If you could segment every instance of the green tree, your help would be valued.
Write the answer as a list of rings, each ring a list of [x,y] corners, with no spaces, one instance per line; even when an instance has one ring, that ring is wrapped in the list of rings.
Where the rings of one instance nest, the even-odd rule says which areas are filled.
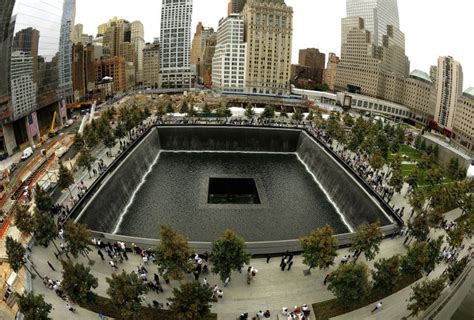
[[[121,139],[123,138],[127,135],[127,131],[125,126],[123,122],[119,121],[117,124],[113,133],[114,133],[114,137],[117,139]]]
[[[253,108],[250,106],[245,109],[245,118],[246,116],[249,120],[251,119],[255,116],[255,112]]]
[[[26,235],[32,234],[34,231],[33,218],[30,212],[29,211],[28,207],[22,205],[18,205],[14,214],[14,222],[19,231]]]
[[[145,283],[138,276],[135,272],[127,273],[123,270],[121,274],[112,273],[111,278],[107,277],[106,280],[109,286],[107,293],[120,313],[121,319],[141,319],[140,311],[142,298],[142,295],[148,291]]]
[[[179,288],[173,288],[173,297],[168,299],[171,303],[170,312],[175,315],[177,319],[200,320],[208,319],[210,312],[211,304],[213,300],[213,295],[212,288],[207,285],[203,285],[198,282],[183,283]]]
[[[441,277],[439,278],[430,280],[426,279],[419,283],[415,284],[412,288],[412,292],[409,298],[409,303],[406,310],[412,311],[409,316],[417,316],[421,311],[425,310],[438,298],[445,287],[445,278]]]
[[[404,180],[403,175],[401,169],[396,169],[398,170],[393,170],[390,178],[388,182],[388,185],[394,188],[396,192],[400,192],[403,186]]]
[[[94,164],[95,159],[87,148],[83,148],[80,153],[78,158],[77,163],[80,168],[85,169],[88,171],[89,177],[91,177],[91,173],[93,162]]]
[[[68,260],[62,260],[63,274],[63,279],[61,283],[61,286],[72,301],[77,303],[80,302],[90,302],[94,300],[95,294],[90,290],[98,288],[98,279],[90,273],[90,268],[86,267],[82,264],[78,263],[74,263]]]
[[[379,132],[376,137],[376,146],[381,152],[384,159],[387,159],[388,157],[389,145],[389,141],[385,133],[383,132]]]
[[[187,239],[183,236],[179,234],[169,225],[160,225],[160,242],[156,249],[156,259],[160,262],[159,266],[159,270],[174,279],[178,280],[182,279],[183,275],[189,271],[191,267],[189,259],[191,252]]]
[[[292,115],[292,120],[297,122],[298,123],[303,120],[303,113],[302,115],[301,110],[300,108],[296,108],[295,112]]]
[[[44,295],[36,295],[32,292],[28,292],[21,295],[16,292],[18,306],[19,310],[24,316],[25,320],[49,320],[53,319],[49,317],[49,313],[50,313],[52,309],[52,305],[44,301]]]
[[[109,129],[105,131],[102,137],[102,142],[106,148],[108,148],[111,153],[111,149],[115,146],[116,140],[116,138],[113,133],[111,129],[109,127]]]
[[[328,288],[336,297],[341,304],[348,305],[353,305],[365,298],[371,290],[368,278],[368,268],[366,264],[362,263],[350,263],[348,264],[340,265],[332,274],[328,281],[329,283]]]
[[[416,212],[421,212],[423,208],[426,201],[427,196],[424,190],[422,189],[417,189],[410,193],[410,194],[408,198],[408,202]]]
[[[408,222],[408,229],[409,235],[415,238],[416,240],[421,241],[425,241],[427,238],[430,231],[429,228],[428,222],[427,215],[423,213],[421,213],[416,215],[413,219]]]
[[[85,256],[92,265],[92,261],[87,254],[93,250],[90,247],[92,235],[85,225],[78,223],[76,223],[70,220],[65,224],[64,235],[64,239],[68,246],[69,251],[76,259],[80,253]]]
[[[315,116],[314,115],[313,111],[311,109],[306,117],[306,120],[309,121],[313,121]]]
[[[84,145],[84,139],[82,135],[78,133],[76,133],[74,137],[74,141],[73,143],[74,147],[79,149],[83,147]]]
[[[378,149],[377,148],[370,158],[369,163],[372,167],[373,169],[377,170],[382,168],[384,164],[384,160],[382,154],[382,152]]]
[[[421,274],[428,262],[429,257],[428,256],[428,247],[426,242],[422,241],[417,241],[410,247],[405,255],[401,257],[401,270],[403,275],[410,276],[421,276]]]
[[[33,222],[34,228],[35,242],[40,245],[47,247],[52,242],[59,254],[60,252],[54,240],[56,238],[57,238],[59,233],[56,224],[54,220],[50,214],[38,211],[32,216],[34,217]]]
[[[461,246],[463,241],[465,237],[465,231],[464,224],[462,223],[458,223],[455,227],[447,232],[449,245],[458,248]]]
[[[26,250],[21,243],[17,241],[10,236],[6,237],[5,245],[8,262],[13,271],[18,273],[21,268],[25,265],[25,260]]]
[[[374,263],[374,269],[372,272],[372,278],[374,282],[374,287],[377,288],[390,291],[396,286],[399,280],[401,275],[400,270],[400,257],[397,255],[395,255],[387,259],[383,258],[375,262]]]
[[[43,212],[49,212],[53,204],[53,200],[49,195],[46,190],[45,190],[38,184],[37,183],[34,190],[34,194],[36,207],[37,209]]]
[[[469,256],[465,256],[465,257],[458,261],[454,261],[449,264],[447,270],[447,279],[448,279],[450,283],[454,282],[462,273],[469,262]]]
[[[337,255],[337,240],[333,234],[333,229],[328,225],[321,228],[313,230],[310,235],[300,238],[300,244],[302,248],[303,263],[309,267],[309,270],[316,267],[321,269],[326,268],[334,264],[334,260]]]
[[[356,235],[353,240],[350,250],[352,252],[358,252],[357,259],[360,253],[363,252],[367,260],[373,260],[377,254],[380,250],[379,246],[383,238],[383,234],[379,222],[375,222],[377,223],[368,224],[360,227]]]
[[[268,105],[266,106],[265,107],[263,113],[261,115],[262,118],[268,118],[266,119],[274,118],[275,114],[274,109],[272,106]]]
[[[73,183],[74,185],[74,178],[72,172],[65,166],[64,166],[62,162],[60,162],[59,167],[59,175],[57,184],[58,186],[61,190],[68,189],[70,195],[72,198],[70,187]]]
[[[424,267],[424,271],[428,273],[432,271],[433,271],[436,266],[441,260],[441,256],[440,254],[441,248],[443,244],[443,240],[444,236],[440,236],[436,239],[433,239],[427,242],[427,255],[428,259]]]
[[[457,180],[458,176],[458,173],[460,168],[459,161],[457,158],[452,158],[451,157],[450,162],[447,168],[447,173],[452,179]]]
[[[410,172],[410,173],[405,179],[405,181],[409,186],[411,190],[415,189],[417,186],[419,178],[419,173],[417,169],[415,168],[414,170]]]
[[[85,144],[87,147],[92,149],[93,148],[98,144],[98,138],[96,133],[94,129],[90,125],[86,125],[83,132],[83,137]]]
[[[212,249],[211,262],[213,263],[213,267],[212,271],[220,276],[220,279],[223,281],[230,276],[233,270],[240,270],[244,265],[249,263],[250,254],[246,252],[246,248],[245,241],[237,235],[232,230],[226,229],[223,235],[212,243]]]
[[[431,167],[426,173],[426,179],[430,184],[432,186],[439,184],[442,180],[443,179],[443,175],[441,171],[438,167]]]
[[[166,109],[166,113],[174,113],[174,111],[175,111],[171,102],[168,102]]]
[[[288,118],[288,115],[285,110],[282,110],[280,113],[280,118]]]
[[[180,109],[180,113],[188,113],[189,111],[188,103],[186,99],[185,98],[182,102]]]

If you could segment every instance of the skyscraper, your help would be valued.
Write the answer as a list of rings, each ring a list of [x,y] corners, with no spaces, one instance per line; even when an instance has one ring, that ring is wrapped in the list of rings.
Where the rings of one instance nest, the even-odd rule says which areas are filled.
[[[73,43],[71,40],[72,33],[75,21],[76,1],[74,0],[64,0],[61,24],[59,50],[59,78],[58,93],[59,97],[72,102],[73,98],[72,69],[72,49]]]
[[[436,84],[437,86],[437,93],[434,119],[440,127],[450,131],[452,131],[456,105],[458,97],[462,95],[463,81],[463,71],[460,63],[456,61],[451,57],[447,56],[448,57],[439,57],[437,71],[438,71]]]
[[[191,69],[190,61],[191,39],[191,27],[193,4],[193,0],[162,0],[160,38],[161,43],[160,60],[160,65],[161,85],[164,87],[187,88],[192,86],[193,78],[194,75]]]
[[[288,95],[290,92],[290,80],[291,62],[293,19],[293,9],[285,4],[284,0],[247,0],[246,4],[242,13],[245,25],[245,37],[247,44],[246,69],[246,91],[250,93],[270,94],[279,95]]]
[[[233,13],[240,13],[242,12],[246,2],[246,0],[230,0],[229,11],[229,15]]]
[[[145,47],[144,32],[144,28],[143,24],[139,21],[133,21],[131,24],[131,42],[134,46],[135,55],[136,55],[134,63],[135,67],[135,73],[136,83],[143,83],[143,50]]]
[[[159,68],[160,64],[159,61],[160,51],[160,47],[158,39],[154,39],[156,40],[151,44],[147,44],[143,50],[143,54],[144,76],[143,75],[145,87],[149,87],[158,88],[160,79],[159,78]]]
[[[244,42],[244,22],[242,17],[238,14],[232,14],[227,17],[220,20],[217,35],[217,42],[212,64],[212,85],[222,91],[231,92],[243,92],[245,85],[245,66],[246,45]]]
[[[391,25],[400,30],[399,16],[397,0],[346,0],[346,7],[347,17],[360,17],[364,19],[365,23],[365,29],[369,31],[372,35],[372,41],[374,45],[379,46],[383,45],[383,36],[387,34],[387,26]]]

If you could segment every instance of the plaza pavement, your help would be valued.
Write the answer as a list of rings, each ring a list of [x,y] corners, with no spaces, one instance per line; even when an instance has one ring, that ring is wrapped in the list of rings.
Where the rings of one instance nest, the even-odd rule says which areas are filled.
[[[305,276],[302,271],[308,268],[302,264],[302,256],[295,256],[291,271],[280,271],[279,264],[282,257],[273,257],[268,265],[265,259],[252,259],[250,264],[259,271],[251,285],[247,285],[245,271],[241,274],[235,271],[232,275],[232,280],[228,287],[224,288],[222,283],[216,275],[210,274],[206,276],[210,285],[217,284],[224,292],[224,298],[213,304],[212,311],[218,314],[218,320],[236,319],[242,312],[249,312],[249,315],[255,315],[257,311],[269,309],[272,315],[270,319],[278,319],[277,315],[283,307],[293,308],[295,305],[310,304],[334,298],[333,294],[327,290],[323,284],[323,280],[326,274],[336,269],[342,256],[348,254],[348,248],[339,250],[335,265],[327,270],[312,270],[311,275]],[[406,310],[407,300],[412,288],[408,287],[383,300],[383,308],[372,315],[373,304],[334,319],[399,319],[409,314]],[[99,319],[97,314],[78,307],[76,313],[72,313],[66,309],[65,302],[52,291],[45,287],[38,277],[33,282],[33,291],[46,295],[46,301],[53,304],[54,308],[51,314],[53,319]],[[62,280],[60,263],[54,256],[54,245],[47,248],[36,246],[32,249],[32,259],[40,273],[46,275],[54,280]],[[97,254],[97,248],[90,255],[95,262],[92,268],[92,274],[98,278],[99,285],[95,292],[99,295],[107,297],[106,290],[108,286],[105,280],[112,272],[107,259],[103,262]],[[403,244],[404,237],[398,237],[394,239],[386,239],[382,242],[377,259],[405,253],[406,249]],[[146,295],[145,303],[151,303],[154,299],[164,304],[172,294],[172,287],[179,287],[179,282],[171,281],[170,287],[161,280],[164,292],[158,295],[152,291]],[[129,254],[129,260],[119,265],[118,273],[124,269],[128,272],[134,271],[141,262],[140,256]],[[396,208],[405,206],[404,220],[408,219],[410,208],[404,197],[406,190],[406,185],[401,194],[395,194],[392,201]],[[94,177],[90,178],[87,172],[78,172],[74,174],[77,184],[81,179],[88,187],[93,181]],[[106,149],[96,149],[94,153],[97,158],[102,158],[107,165],[114,159],[105,156]],[[430,275],[430,278],[439,275],[447,266],[442,262]],[[148,279],[152,279],[157,269],[155,265],[151,264],[146,267],[149,273]],[[448,214],[448,221],[460,215],[459,209]],[[59,200],[66,201],[70,198],[68,192],[64,192]],[[87,265],[87,260],[81,256],[77,261]],[[55,267],[56,271],[52,271],[47,264],[49,260]],[[193,281],[192,275],[187,275],[184,281]],[[363,254],[358,261],[366,261]],[[77,188],[73,187],[73,194],[77,193]],[[114,155],[118,149],[117,145],[113,150]],[[205,277],[201,274],[200,281]],[[368,261],[370,267],[374,264]],[[60,240],[56,239],[58,246]]]

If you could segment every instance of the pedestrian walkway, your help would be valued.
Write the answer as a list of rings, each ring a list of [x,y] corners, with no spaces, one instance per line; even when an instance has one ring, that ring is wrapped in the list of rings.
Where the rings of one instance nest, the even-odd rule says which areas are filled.
[[[334,298],[333,294],[323,285],[324,278],[330,272],[336,269],[342,257],[348,254],[348,248],[339,250],[334,266],[326,270],[312,270],[311,275],[305,276],[303,272],[307,267],[303,265],[301,256],[295,256],[291,271],[280,271],[280,257],[272,258],[267,265],[266,259],[252,259],[250,264],[259,271],[249,286],[246,281],[246,273],[245,268],[242,274],[236,272],[232,273],[230,285],[224,288],[223,283],[215,274],[201,275],[200,281],[206,276],[210,286],[217,284],[224,292],[223,298],[213,305],[212,312],[218,313],[218,319],[236,319],[239,314],[246,312],[251,316],[255,315],[259,310],[270,310],[272,315],[271,319],[276,319],[283,306],[292,309],[295,305],[310,304]],[[398,319],[407,315],[406,308],[406,300],[411,292],[411,288],[406,288],[385,299],[382,309],[372,313],[373,304],[336,318],[338,319]],[[45,294],[46,300],[54,305],[54,309],[51,315],[52,319],[60,319],[66,316],[72,319],[94,319],[97,315],[81,308],[77,308],[77,314],[72,314],[66,308],[65,302],[55,295],[53,291],[45,287],[39,278],[33,280],[33,288],[36,293]],[[32,251],[33,260],[41,274],[46,275],[54,280],[62,280],[60,262],[54,257],[54,245],[47,248],[35,246]],[[107,297],[106,291],[108,286],[105,280],[112,272],[107,259],[103,262],[98,255],[96,249],[89,255],[96,263],[91,267],[93,275],[99,279],[99,287],[94,291],[99,295]],[[397,254],[403,254],[407,251],[403,243],[405,237],[397,237],[393,239],[385,239],[380,246],[380,253],[377,258],[387,258]],[[172,288],[180,286],[178,282],[172,280],[169,286],[162,283],[164,292],[159,294],[152,292],[147,294],[145,303],[151,303],[154,299],[164,304],[172,294]],[[400,193],[393,196],[391,203],[395,208],[405,207],[404,221],[409,218],[409,206],[404,198],[407,186]],[[122,264],[118,264],[120,273],[123,269],[128,272],[135,271],[142,261],[138,255],[129,254],[130,259]],[[82,180],[87,187],[93,182],[93,178],[89,178],[87,172],[76,172],[75,177],[77,184]],[[104,159],[106,166],[114,160],[105,156],[105,149],[98,148],[95,152],[97,159]],[[152,279],[157,270],[155,265],[151,264],[146,267],[148,271],[148,279]],[[446,266],[442,263],[430,274],[430,278],[438,276]],[[69,193],[64,190],[61,200],[68,200]],[[80,257],[77,261],[87,265],[87,259]],[[52,263],[57,271],[52,271],[48,265],[47,260]],[[185,277],[185,281],[192,281],[194,277],[190,274]],[[448,215],[451,219],[459,213],[453,212]],[[363,254],[358,261],[366,261]],[[441,230],[431,236],[445,232]],[[373,261],[368,263],[369,267],[373,266]],[[117,153],[117,145],[112,152]],[[77,190],[73,188],[74,196]]]

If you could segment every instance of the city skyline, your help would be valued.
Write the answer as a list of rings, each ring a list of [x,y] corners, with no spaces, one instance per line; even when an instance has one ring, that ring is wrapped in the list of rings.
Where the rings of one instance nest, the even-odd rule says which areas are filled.
[[[431,3],[428,9],[426,4],[418,3],[414,4],[408,0],[398,0],[400,20],[400,29],[406,34],[406,53],[410,60],[410,71],[418,69],[428,73],[431,65],[436,65],[439,56],[452,56],[463,65],[464,73],[464,83],[463,90],[474,86],[474,61],[472,57],[474,50],[464,45],[465,37],[464,30],[468,31],[470,20],[468,7],[473,7],[466,0],[454,0],[450,2],[450,6],[442,6],[442,3]],[[303,2],[295,0],[285,0],[288,5],[293,6],[294,12],[294,33],[292,56],[292,62],[297,63],[299,49],[314,47],[325,53],[334,52],[340,56],[341,24],[341,19],[346,16],[346,0],[336,0],[327,5],[320,0]],[[145,29],[145,38],[146,42],[152,42],[154,37],[159,37],[161,4],[157,1],[139,0],[134,7],[128,6],[129,2],[122,0],[103,0],[98,3],[91,0],[82,0],[77,4],[76,23],[83,23],[85,33],[96,35],[98,25],[107,21],[114,16],[132,21],[139,20],[143,22]],[[213,27],[216,31],[219,20],[227,14],[227,0],[194,0],[193,20],[191,30],[200,21],[207,27]],[[447,24],[437,24],[436,21],[445,21],[445,16],[454,18]],[[311,24],[317,30],[321,29],[323,32],[307,31]],[[423,21],[434,22],[429,26]],[[95,10],[87,10],[93,6]],[[307,33],[315,36],[307,37]]]

